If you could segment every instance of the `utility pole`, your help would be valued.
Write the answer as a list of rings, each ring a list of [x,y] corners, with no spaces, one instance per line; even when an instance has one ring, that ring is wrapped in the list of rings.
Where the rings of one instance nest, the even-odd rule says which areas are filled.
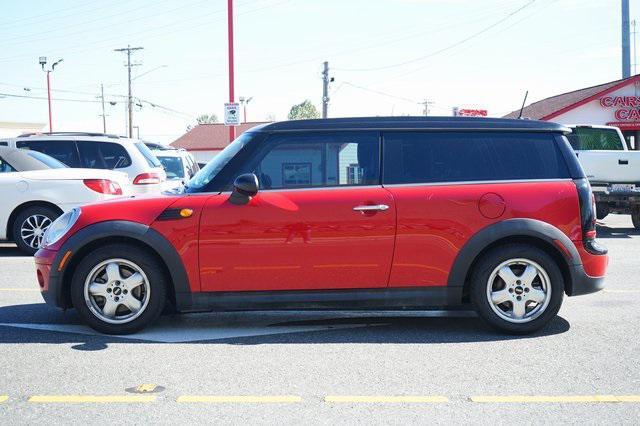
[[[424,101],[419,103],[420,105],[424,105],[424,111],[423,109],[424,116],[429,116],[429,111],[430,113],[429,106],[434,104],[434,102],[428,101],[428,99],[426,97]]]
[[[228,51],[229,95],[229,103],[234,103],[235,94],[234,91],[234,47],[233,38],[234,34],[233,29],[233,0],[228,0]],[[235,139],[235,128],[233,125],[229,127],[229,143]]]
[[[47,58],[43,56],[44,57],[39,57],[39,63],[41,66],[43,71],[46,72],[47,88],[48,111],[49,123],[49,133],[53,132],[52,123],[52,115],[51,100],[50,73],[53,72],[56,66],[64,60],[60,59],[52,64],[51,68],[47,70],[45,66],[47,62]]]
[[[637,36],[636,38],[637,32],[637,21],[634,19],[631,23],[633,29],[631,35],[632,33],[633,51],[633,74],[636,75],[637,73]]]
[[[629,0],[621,0],[621,10],[622,14],[621,19],[622,23],[621,30],[621,39],[622,61],[622,77],[626,78],[630,77],[630,29],[629,6]]]
[[[143,47],[133,47],[133,48],[128,45],[127,48],[114,49],[114,51],[119,52],[126,52],[127,56],[128,81],[128,134],[129,138],[133,138],[133,110],[132,105],[133,101],[132,92],[132,88],[131,67],[140,64],[131,64],[131,56],[132,52],[143,49]]]
[[[106,133],[106,122],[105,107],[104,92],[104,88],[102,83],[101,85],[101,97],[102,113],[103,129],[103,133],[107,134]]]
[[[328,94],[329,84],[331,80],[329,76],[329,66],[326,60],[323,64],[322,78],[323,82],[323,86],[322,109],[322,118],[324,119],[328,118],[328,108],[329,98]]]

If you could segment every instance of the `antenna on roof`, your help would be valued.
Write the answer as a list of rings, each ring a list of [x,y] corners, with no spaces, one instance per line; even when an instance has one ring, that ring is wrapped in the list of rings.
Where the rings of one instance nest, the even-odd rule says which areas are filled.
[[[522,118],[523,110],[525,106],[526,101],[528,96],[528,89],[525,94],[524,98],[519,114],[518,119],[520,119]]]

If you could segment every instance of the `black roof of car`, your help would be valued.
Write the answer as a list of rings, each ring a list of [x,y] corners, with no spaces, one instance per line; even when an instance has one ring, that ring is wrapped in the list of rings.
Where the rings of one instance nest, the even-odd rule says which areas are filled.
[[[381,130],[385,129],[412,130],[424,129],[433,130],[502,130],[548,132],[561,132],[566,133],[572,130],[558,123],[521,119],[486,118],[474,117],[405,117],[365,117],[293,120],[270,123],[254,127],[250,131],[275,132],[279,131],[334,130]]]

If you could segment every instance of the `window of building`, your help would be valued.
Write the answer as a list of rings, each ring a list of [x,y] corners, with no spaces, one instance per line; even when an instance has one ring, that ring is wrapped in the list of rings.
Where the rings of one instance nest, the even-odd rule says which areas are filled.
[[[537,133],[506,132],[389,132],[384,134],[384,173],[383,182],[390,184],[451,182],[559,178],[569,178],[568,169],[560,152],[555,143],[553,135]]]

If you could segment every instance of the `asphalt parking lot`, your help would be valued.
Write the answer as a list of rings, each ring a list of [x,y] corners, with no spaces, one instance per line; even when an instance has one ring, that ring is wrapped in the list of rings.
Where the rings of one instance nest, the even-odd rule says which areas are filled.
[[[600,241],[610,249],[611,260],[606,290],[597,294],[566,299],[557,319],[544,331],[528,337],[504,336],[488,329],[473,315],[464,311],[444,318],[422,313],[410,316],[374,314],[350,315],[334,313],[245,313],[166,316],[148,331],[124,338],[100,335],[79,323],[74,311],[64,313],[45,306],[38,292],[31,258],[21,256],[12,245],[0,245],[0,424],[55,423],[120,422],[125,424],[207,422],[223,423],[404,424],[409,422],[518,424],[565,423],[608,423],[636,424],[640,423],[640,232],[633,230],[629,216],[609,215],[598,229]]]

